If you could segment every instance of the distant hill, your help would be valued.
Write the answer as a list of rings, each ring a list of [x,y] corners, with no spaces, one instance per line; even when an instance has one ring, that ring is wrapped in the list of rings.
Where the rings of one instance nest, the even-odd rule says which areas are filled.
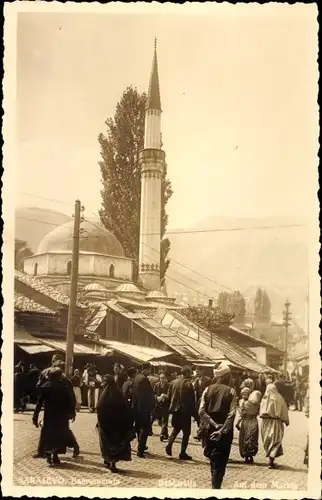
[[[40,242],[47,233],[51,232],[54,228],[71,220],[71,218],[65,214],[48,209],[33,207],[17,207],[15,214],[15,237],[22,240],[26,241],[33,252],[36,252]]]
[[[266,289],[271,299],[273,316],[277,318],[281,317],[286,297],[291,300],[294,314],[302,327],[304,315],[304,302],[307,294],[308,266],[307,227],[301,227],[248,230],[239,230],[223,231],[227,229],[266,226],[279,226],[305,223],[305,220],[279,217],[258,219],[254,218],[209,217],[192,229],[204,231],[185,235],[170,234],[171,246],[170,258],[182,263],[217,282],[233,289],[238,289],[252,300],[258,287]],[[186,292],[190,296],[193,291],[179,285],[176,280],[194,289],[200,287],[200,291],[211,296],[211,292],[218,292],[226,290],[177,264],[172,261],[168,273],[167,287],[169,294]],[[222,231],[207,232],[211,229],[218,229]]]

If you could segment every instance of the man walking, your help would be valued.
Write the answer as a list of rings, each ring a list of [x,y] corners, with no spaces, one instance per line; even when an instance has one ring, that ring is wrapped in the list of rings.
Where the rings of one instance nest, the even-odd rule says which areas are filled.
[[[192,460],[192,457],[188,455],[186,451],[187,449],[191,432],[191,419],[193,416],[196,420],[197,415],[196,413],[195,396],[193,386],[191,379],[191,371],[190,367],[186,366],[182,368],[181,377],[174,380],[170,383],[168,394],[169,409],[169,413],[172,414],[172,425],[173,429],[170,436],[165,450],[167,455],[172,456],[172,446],[178,434],[182,431],[183,437],[182,435],[181,451],[179,457],[182,460]]]
[[[235,390],[230,387],[231,372],[229,366],[222,364],[219,368],[214,370],[215,383],[206,388],[202,396],[199,411],[201,422],[204,451],[204,455],[210,459],[213,489],[220,489],[221,487],[230,453],[233,437],[233,425],[236,412],[237,403]]]
[[[150,428],[152,414],[155,404],[155,398],[152,387],[148,378],[151,371],[151,367],[149,363],[145,363],[141,365],[141,372],[135,378],[133,386],[132,405],[135,421],[135,425],[138,441],[138,445],[137,456],[141,458],[146,458],[144,453],[147,449],[147,441]]]
[[[154,393],[156,397],[157,402],[153,414],[153,419],[157,419],[160,426],[161,427],[160,440],[163,441],[168,439],[168,426],[169,414],[167,400],[167,396],[169,388],[169,384],[167,380],[164,372],[160,372],[159,381],[155,384],[154,389]]]
[[[197,424],[199,429],[200,423],[200,419],[199,414],[198,412],[201,399],[201,397],[204,391],[211,383],[211,379],[208,377],[204,375],[204,372],[202,368],[198,367],[197,366],[196,373],[196,378],[194,382],[195,397],[196,401],[197,419]],[[198,432],[197,434],[198,435],[194,436],[194,439],[200,440],[200,437]]]

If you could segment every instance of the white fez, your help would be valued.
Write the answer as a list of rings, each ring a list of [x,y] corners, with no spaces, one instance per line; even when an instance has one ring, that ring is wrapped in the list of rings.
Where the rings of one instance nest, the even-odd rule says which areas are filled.
[[[223,376],[227,374],[231,371],[228,365],[224,363],[221,363],[221,364],[218,368],[214,368],[213,373],[215,378],[218,378]]]

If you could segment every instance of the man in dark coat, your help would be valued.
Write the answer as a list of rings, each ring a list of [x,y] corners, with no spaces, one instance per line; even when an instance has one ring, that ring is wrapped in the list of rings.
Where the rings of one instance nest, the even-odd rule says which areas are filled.
[[[135,378],[133,386],[132,406],[135,420],[135,427],[138,439],[138,445],[137,456],[141,458],[145,458],[144,452],[147,450],[147,441],[151,422],[151,418],[155,403],[155,398],[152,387],[148,378],[151,371],[151,367],[149,363],[144,363],[141,367],[141,371]]]
[[[202,368],[198,367],[197,366],[196,373],[196,378],[193,385],[194,385],[196,403],[197,417],[197,422],[198,428],[200,425],[200,419],[198,411],[201,399],[201,397],[204,391],[211,383],[211,379],[208,377],[204,375],[204,372]],[[199,440],[200,440],[200,438],[198,434],[193,438]]]
[[[157,419],[160,426],[161,427],[160,440],[163,441],[168,439],[168,426],[169,414],[167,400],[167,396],[169,388],[169,384],[166,377],[165,373],[161,372],[159,376],[159,381],[155,384],[154,389],[154,393],[156,397],[156,405],[153,414],[153,419]]]
[[[204,392],[202,396],[199,411],[202,429],[202,436],[205,456],[210,459],[211,466],[212,484],[212,489],[220,489],[224,476],[230,453],[233,437],[233,425],[236,412],[237,403],[235,390],[230,387],[230,381],[231,375],[229,366],[222,364],[219,368],[214,370],[214,375],[216,382],[208,387]]]
[[[178,434],[182,431],[183,434],[181,446],[181,451],[179,457],[182,460],[193,460],[186,452],[188,445],[191,432],[191,417],[197,418],[196,411],[195,396],[193,386],[191,379],[191,368],[186,366],[182,368],[182,372],[181,377],[174,380],[170,383],[169,389],[167,397],[169,405],[169,413],[172,414],[172,425],[173,429],[170,436],[165,450],[167,455],[172,456],[172,446]]]

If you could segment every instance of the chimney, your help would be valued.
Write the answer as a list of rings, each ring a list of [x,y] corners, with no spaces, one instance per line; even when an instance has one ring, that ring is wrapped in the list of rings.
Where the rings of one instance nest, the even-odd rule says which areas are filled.
[[[208,306],[209,308],[213,308],[213,299],[209,299],[208,302]]]

